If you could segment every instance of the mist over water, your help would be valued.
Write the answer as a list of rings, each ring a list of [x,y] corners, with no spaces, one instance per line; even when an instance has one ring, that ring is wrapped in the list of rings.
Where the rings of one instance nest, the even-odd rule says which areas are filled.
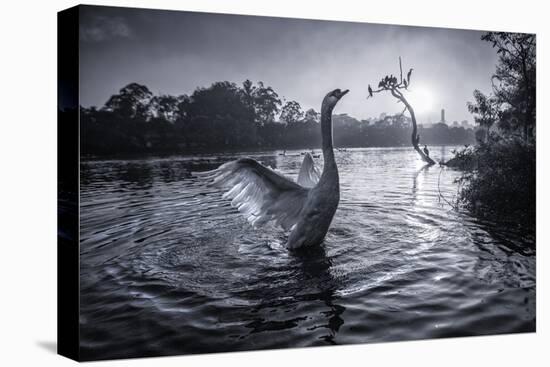
[[[314,251],[293,253],[285,249],[286,234],[274,227],[254,229],[215,188],[208,188],[190,172],[209,170],[238,157],[249,156],[295,179],[303,158],[298,151],[260,153],[100,161],[90,160],[81,162],[80,255],[81,281],[81,350],[83,359],[130,357],[388,341],[535,331],[535,234],[524,232],[514,226],[482,221],[448,205],[456,200],[457,185],[454,181],[461,173],[436,166],[424,168],[411,147],[350,149],[335,154],[340,173],[341,201],[324,244]],[[451,158],[451,147],[431,147],[431,155],[437,160]],[[315,158],[315,163],[322,166],[322,158]]]

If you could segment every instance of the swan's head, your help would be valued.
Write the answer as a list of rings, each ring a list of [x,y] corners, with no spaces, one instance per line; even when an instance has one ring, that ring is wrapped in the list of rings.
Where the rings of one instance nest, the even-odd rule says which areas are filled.
[[[335,89],[327,94],[324,99],[322,104],[329,108],[334,108],[337,103],[343,96],[349,92],[349,90],[345,90]]]

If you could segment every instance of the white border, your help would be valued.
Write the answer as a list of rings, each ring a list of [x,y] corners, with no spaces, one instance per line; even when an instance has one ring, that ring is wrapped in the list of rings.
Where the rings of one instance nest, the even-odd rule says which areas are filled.
[[[51,352],[56,336],[56,63],[56,11],[78,4],[72,1],[50,1],[6,1],[2,3],[1,19],[2,75],[0,89],[2,103],[0,145],[2,212],[0,238],[0,277],[2,284],[0,319],[0,364],[6,366],[25,365],[62,366],[74,363]],[[119,1],[93,1],[94,4],[279,16],[477,29],[536,32],[538,45],[538,113],[537,120],[538,160],[537,207],[538,211],[537,258],[537,334],[531,334],[422,341],[286,350],[271,352],[248,352],[195,356],[140,359],[102,362],[105,366],[137,365],[176,366],[199,364],[205,366],[226,366],[337,365],[345,364],[397,366],[532,366],[544,364],[544,339],[548,333],[548,319],[544,313],[547,297],[546,281],[550,266],[546,248],[550,245],[548,231],[543,224],[548,221],[548,193],[541,189],[549,187],[548,174],[542,164],[549,157],[548,124],[544,102],[549,99],[546,85],[550,84],[546,70],[548,26],[547,12],[543,1],[465,0],[451,2],[410,0],[370,1],[335,0],[329,1],[190,0],[186,1],[152,0]]]

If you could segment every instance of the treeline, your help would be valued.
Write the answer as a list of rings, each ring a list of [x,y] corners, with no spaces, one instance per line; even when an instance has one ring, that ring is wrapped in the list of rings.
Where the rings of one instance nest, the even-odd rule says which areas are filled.
[[[247,80],[241,85],[229,82],[217,82],[206,88],[197,88],[192,95],[155,95],[144,85],[132,83],[124,87],[101,107],[80,108],[81,132],[81,154],[86,155],[109,155],[133,153],[174,153],[219,152],[231,150],[289,149],[318,148],[321,142],[319,123],[321,115],[313,109],[304,111],[297,101],[283,101],[275,91],[261,82],[255,84]],[[398,146],[408,144],[410,139],[410,119],[403,115],[387,115],[377,119],[359,120],[345,114],[334,115],[334,142],[339,147]],[[422,142],[428,144],[468,144],[475,141],[473,131],[459,127],[449,127],[445,124],[436,124],[431,128],[421,129]]]

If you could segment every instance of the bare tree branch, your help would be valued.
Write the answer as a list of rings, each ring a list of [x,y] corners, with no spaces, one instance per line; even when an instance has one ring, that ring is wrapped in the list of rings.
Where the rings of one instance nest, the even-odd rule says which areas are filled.
[[[369,95],[367,98],[373,98],[375,93],[390,92],[392,96],[405,105],[404,111],[400,114],[404,114],[407,110],[409,113],[411,118],[413,129],[411,136],[411,142],[413,147],[425,162],[431,165],[435,164],[436,162],[420,149],[419,145],[420,141],[420,136],[418,133],[417,124],[414,110],[405,97],[401,90],[406,89],[410,86],[410,79],[413,69],[411,68],[408,73],[406,79],[403,79],[402,70],[402,61],[400,56],[399,59],[400,77],[399,82],[393,74],[387,75],[379,81],[376,91],[372,89],[369,83],[368,87]]]

